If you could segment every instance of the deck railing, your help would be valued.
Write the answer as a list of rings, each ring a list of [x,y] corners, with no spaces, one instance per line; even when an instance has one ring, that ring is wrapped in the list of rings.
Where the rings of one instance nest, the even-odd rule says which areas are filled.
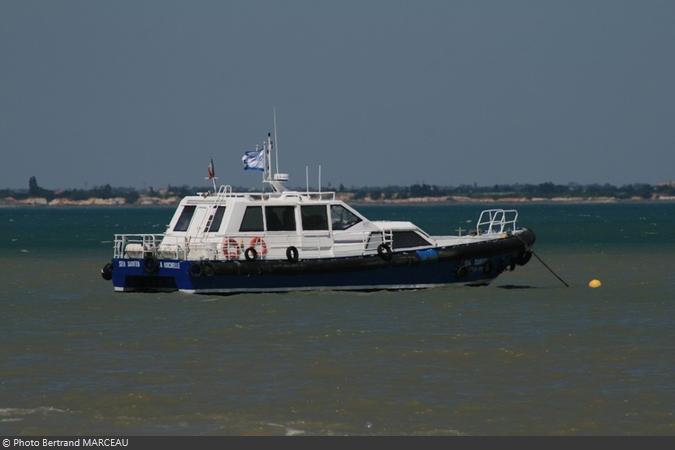
[[[197,193],[207,200],[211,200],[215,205],[222,203],[225,199],[232,198],[249,198],[259,200],[266,200],[274,198],[293,198],[317,200],[335,200],[336,193],[331,191],[325,192],[295,191],[271,192],[233,192],[231,185],[221,185],[217,192],[203,192]]]
[[[128,252],[140,253],[141,257],[150,255],[155,256],[158,248],[164,237],[164,234],[115,234],[114,245],[114,258],[126,258]]]
[[[160,247],[164,239],[165,234],[114,234],[114,258],[119,259],[152,257],[174,259],[207,259],[211,260],[230,259],[231,251],[227,244],[232,237],[237,243],[236,259],[242,259],[244,251],[250,244],[250,240],[261,235],[253,233],[249,234],[222,237],[217,240],[210,240],[183,238],[172,238],[170,243],[165,243]],[[363,254],[368,254],[376,251],[379,244],[384,243],[391,247],[393,240],[393,231],[388,230],[374,231],[356,233],[357,239],[352,251],[359,251]],[[268,239],[266,251],[282,255],[289,246],[295,246],[305,249],[312,249],[304,242],[305,236],[300,235],[282,239]],[[316,251],[320,254],[325,250],[327,254],[331,254],[336,244],[330,238],[330,247],[323,247],[319,240],[316,241]],[[258,257],[266,258],[260,248]],[[329,238],[331,234],[327,233],[325,237]],[[309,236],[315,238],[319,236]]]
[[[517,210],[491,209],[482,211],[478,220],[476,227],[476,232],[478,235],[511,232],[516,231],[516,224],[518,216]]]

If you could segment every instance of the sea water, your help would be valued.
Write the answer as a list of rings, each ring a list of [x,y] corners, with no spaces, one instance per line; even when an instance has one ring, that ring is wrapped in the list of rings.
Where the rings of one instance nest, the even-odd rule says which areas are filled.
[[[111,258],[113,233],[162,233],[174,210],[161,208],[0,208],[0,434],[420,434],[424,435],[585,434],[675,434],[675,204],[640,203],[584,205],[520,205],[520,222],[537,232],[536,252],[572,287],[566,288],[533,257],[528,265],[503,274],[488,287],[450,287],[415,291],[359,293],[339,292],[198,296],[175,293],[147,294],[115,293],[98,271]],[[430,206],[372,206],[359,208],[369,218],[413,221],[432,234],[453,234],[473,227],[482,207],[470,205],[438,205]],[[594,277],[603,281],[603,288],[589,289],[586,283]]]

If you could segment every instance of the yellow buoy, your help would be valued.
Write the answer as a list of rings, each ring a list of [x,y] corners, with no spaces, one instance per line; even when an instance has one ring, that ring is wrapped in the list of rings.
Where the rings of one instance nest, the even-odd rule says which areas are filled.
[[[596,279],[592,279],[588,284],[588,287],[591,288],[598,288],[602,286],[602,282],[600,280]]]

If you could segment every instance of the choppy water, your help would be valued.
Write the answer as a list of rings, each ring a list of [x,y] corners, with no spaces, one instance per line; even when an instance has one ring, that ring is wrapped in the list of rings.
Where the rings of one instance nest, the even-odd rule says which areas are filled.
[[[0,209],[0,433],[261,434],[675,434],[675,275],[675,204],[627,204],[623,205],[552,205],[520,206],[521,222],[538,232],[537,252],[573,286],[566,290],[533,259],[528,266],[503,275],[486,288],[452,287],[418,291],[361,293],[335,292],[214,297],[173,294],[116,294],[97,272],[109,257],[113,232],[161,232],[173,212],[168,209]],[[478,216],[480,206],[361,207],[370,218],[412,220],[432,233],[452,232]],[[595,276],[604,282],[602,289],[590,290],[585,284]]]

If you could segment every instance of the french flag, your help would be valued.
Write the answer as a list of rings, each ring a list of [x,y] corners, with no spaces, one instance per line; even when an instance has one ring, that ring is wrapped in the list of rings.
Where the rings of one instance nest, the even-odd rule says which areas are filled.
[[[215,170],[213,160],[211,159],[207,169],[208,173],[208,179],[211,180],[215,178]]]

